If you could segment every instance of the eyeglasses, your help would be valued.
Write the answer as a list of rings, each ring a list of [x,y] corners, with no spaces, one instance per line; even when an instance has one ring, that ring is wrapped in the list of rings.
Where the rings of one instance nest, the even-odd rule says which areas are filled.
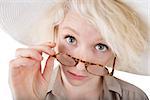
[[[112,76],[114,71],[115,61],[116,61],[116,57],[114,58],[112,71],[110,73],[109,71],[106,67],[100,64],[91,63],[86,61],[81,60],[71,56],[71,55],[64,53],[56,53],[58,54],[51,56],[54,57],[55,57],[62,65],[70,67],[75,67],[78,63],[79,61],[83,63],[85,63],[85,68],[88,73],[98,76],[111,75]]]

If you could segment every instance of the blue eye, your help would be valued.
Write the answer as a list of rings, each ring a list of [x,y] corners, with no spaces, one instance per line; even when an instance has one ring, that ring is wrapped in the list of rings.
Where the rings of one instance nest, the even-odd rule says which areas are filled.
[[[65,36],[65,38],[68,44],[76,44],[76,40],[73,36],[69,35]]]
[[[95,48],[100,51],[104,52],[109,49],[107,45],[99,43],[99,44],[96,45]]]

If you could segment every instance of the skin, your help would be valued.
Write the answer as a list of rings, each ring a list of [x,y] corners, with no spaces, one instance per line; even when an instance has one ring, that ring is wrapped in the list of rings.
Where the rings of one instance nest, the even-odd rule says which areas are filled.
[[[110,48],[107,49],[103,44],[107,45],[107,44],[103,39],[100,32],[99,32],[90,24],[83,18],[79,15],[73,11],[69,11],[64,20],[60,23],[56,43],[49,42],[34,46],[27,48],[20,48],[16,50],[16,58],[11,61],[10,62],[10,77],[9,79],[11,88],[14,98],[19,100],[22,99],[28,100],[27,99],[37,100],[37,99],[41,100],[45,97],[50,79],[51,73],[53,66],[54,62],[54,58],[50,56],[56,55],[56,52],[62,52],[66,52],[72,56],[89,62],[98,63],[104,65],[108,64],[109,61],[113,54]],[[86,99],[93,96],[98,98],[101,87],[102,81],[101,77],[93,75],[88,73],[85,68],[84,63],[80,62],[78,62],[78,64],[74,67],[70,67],[61,65],[61,74],[64,84],[65,91],[60,91],[66,93],[67,97],[70,99],[80,99],[81,96],[86,98],[83,99]],[[42,60],[42,52],[43,52],[49,55],[49,58],[47,60],[44,71],[45,72],[41,73],[41,68],[40,64]],[[86,77],[82,80],[78,80],[70,78],[68,71],[76,74],[79,75],[85,76]],[[51,49],[55,47],[55,52]]]

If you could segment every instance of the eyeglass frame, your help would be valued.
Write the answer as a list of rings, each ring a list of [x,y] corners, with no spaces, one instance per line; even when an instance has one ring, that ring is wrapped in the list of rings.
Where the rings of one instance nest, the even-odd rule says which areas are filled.
[[[106,68],[106,70],[108,70],[104,65],[98,64],[93,63],[79,59],[72,56],[66,53],[58,53],[52,56],[52,57],[56,58],[58,62],[59,61],[62,65],[65,65],[66,67],[66,65],[62,63],[58,60],[57,55],[62,54],[64,54],[70,57],[75,61],[75,65],[74,66],[76,66],[79,62],[79,61],[85,64],[85,68],[87,72],[93,75],[100,76],[104,76],[102,75],[97,75],[92,73],[87,70],[88,65],[96,65],[97,66]],[[116,61],[116,57],[115,55],[113,62],[113,64],[112,71],[108,74],[107,75],[113,76],[115,65]],[[72,67],[73,67],[73,66],[69,66]]]

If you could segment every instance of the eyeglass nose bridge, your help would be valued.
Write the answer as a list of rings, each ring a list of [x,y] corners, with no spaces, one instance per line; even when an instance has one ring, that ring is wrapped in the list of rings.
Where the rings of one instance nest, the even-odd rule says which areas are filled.
[[[75,65],[73,66],[75,66],[80,62],[84,63],[85,65],[86,63],[86,62],[82,60],[75,58],[71,57],[74,59],[75,63]]]
[[[80,62],[84,63],[86,68],[89,66],[87,65],[97,65],[101,67],[105,67],[104,66],[100,64],[96,64],[85,61],[75,58],[72,57],[76,63],[75,62],[75,66]]]

